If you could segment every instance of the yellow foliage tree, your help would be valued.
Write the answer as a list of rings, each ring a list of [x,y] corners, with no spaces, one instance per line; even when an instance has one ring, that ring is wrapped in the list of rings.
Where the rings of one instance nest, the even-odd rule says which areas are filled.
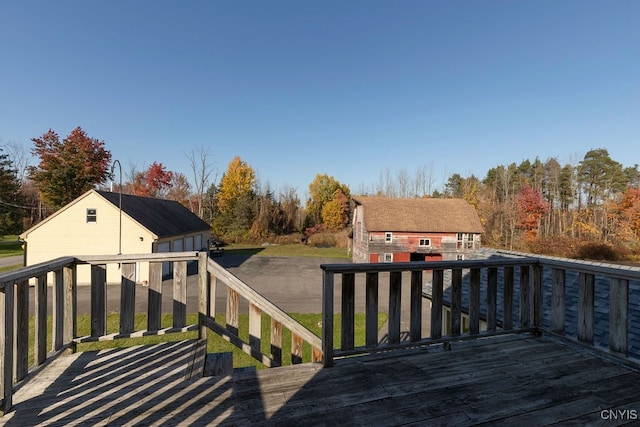
[[[219,188],[217,195],[217,205],[218,209],[222,214],[232,209],[236,202],[244,198],[254,190],[256,183],[255,173],[252,167],[245,162],[237,155],[229,163],[226,171],[221,178]]]

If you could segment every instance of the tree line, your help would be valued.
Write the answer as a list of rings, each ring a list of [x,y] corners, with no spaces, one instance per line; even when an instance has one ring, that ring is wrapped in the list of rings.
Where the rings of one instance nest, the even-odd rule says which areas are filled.
[[[211,163],[212,155],[205,147],[186,152],[191,168],[193,187],[185,174],[166,170],[162,163],[155,162],[141,170],[133,165],[119,171],[103,141],[90,137],[79,126],[63,139],[51,130],[33,140],[31,152],[39,161],[35,166],[25,166],[25,156],[12,145],[0,146],[0,234],[17,233],[39,221],[91,188],[106,186],[109,179],[115,182],[114,191],[175,200],[187,207],[211,225],[217,237],[235,241],[267,241],[278,236],[292,236],[303,239],[317,232],[348,230],[353,206],[351,188],[326,174],[318,174],[308,186],[308,198],[302,201],[296,188],[273,189],[268,182],[259,182],[253,168],[239,157],[233,157],[220,177]],[[640,172],[637,165],[626,167],[611,158],[606,148],[590,149],[579,162],[561,164],[556,158],[527,160],[491,168],[483,178],[453,173],[441,188],[435,188],[432,168],[425,165],[410,173],[406,168],[395,171],[385,169],[367,191],[362,185],[357,194],[393,197],[448,197],[463,198],[476,208],[484,227],[483,243],[495,247],[567,255],[571,246],[586,241],[616,246],[635,253],[640,252]]]

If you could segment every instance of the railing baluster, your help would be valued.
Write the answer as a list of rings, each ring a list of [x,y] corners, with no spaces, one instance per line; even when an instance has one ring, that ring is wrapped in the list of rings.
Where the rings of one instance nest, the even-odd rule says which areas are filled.
[[[444,272],[441,268],[436,270],[433,270],[431,310],[430,333],[430,337],[433,339],[438,339],[442,337],[442,323],[443,301],[443,292]]]
[[[389,307],[388,330],[388,340],[390,344],[396,344],[400,342],[401,312],[401,301],[402,279],[402,273],[400,272],[394,271],[390,273],[389,292]]]
[[[479,334],[480,328],[480,291],[481,271],[478,267],[470,270],[470,279],[469,302],[469,333],[473,335]]]
[[[452,270],[451,295],[451,336],[459,336],[462,330],[462,326],[461,322],[462,318],[461,302],[462,292],[462,269],[457,268]]]
[[[186,261],[178,261],[174,263],[173,280],[173,328],[183,328],[186,324],[187,307],[186,309],[187,294],[186,290],[187,284],[187,265]]]
[[[497,268],[493,267],[487,268],[487,332],[495,332],[497,325],[497,285],[498,277]]]
[[[227,298],[226,321],[227,330],[228,329],[236,335],[238,335],[239,329],[239,295],[234,289],[227,288]]]
[[[64,296],[64,324],[63,339],[65,343],[71,342],[77,335],[77,284],[76,265],[71,266],[67,266],[63,268]]]
[[[503,330],[513,330],[513,295],[514,273],[514,268],[509,266],[508,267],[504,267],[503,272],[504,280],[503,287]]]
[[[135,263],[121,263],[121,281],[120,304],[120,320],[119,331],[122,335],[134,332],[135,308],[135,267]]]
[[[520,328],[527,328],[531,326],[531,295],[530,272],[529,266],[520,266],[520,299],[519,310]]]
[[[91,337],[98,337],[106,334],[106,265],[91,265]]]
[[[64,317],[64,285],[62,269],[58,269],[53,272],[53,331],[52,342],[53,350],[56,351],[62,347],[63,343]],[[105,329],[106,327],[106,292],[105,294]]]
[[[293,332],[292,331],[291,338],[291,360],[292,364],[298,364],[302,363],[303,351],[303,340],[300,336]]]
[[[42,275],[37,277],[34,293],[34,307],[35,317],[34,340],[34,353],[36,365],[40,365],[45,362],[47,350],[46,346],[47,338],[47,275]]]
[[[412,271],[411,276],[410,325],[410,339],[413,343],[422,339],[422,270]]]
[[[212,280],[213,274],[208,272],[208,252],[203,251],[198,254],[198,327],[198,338],[202,340],[207,340],[207,331],[206,322],[209,316],[213,318],[215,314],[216,283],[215,278]]]
[[[150,262],[149,267],[148,302],[147,313],[147,330],[154,331],[161,329],[162,321],[162,262]]]
[[[532,276],[532,306],[533,326],[540,329],[543,325],[543,306],[544,302],[543,295],[543,268],[540,264],[531,266]]]
[[[350,350],[354,348],[354,329],[355,325],[354,321],[355,311],[355,274],[351,273],[342,274],[342,296],[341,335],[341,350]]]
[[[586,343],[593,344],[594,334],[594,295],[595,275],[581,272],[580,271],[579,276],[578,314],[578,340]]]
[[[565,335],[565,282],[566,272],[564,269],[554,268],[552,270],[552,296],[551,330],[556,333],[561,335]]]
[[[334,312],[334,273],[332,272],[325,271],[323,272],[322,313],[322,321],[323,365],[325,367],[329,367],[333,366],[333,362],[334,330],[333,326]]]
[[[13,351],[14,333],[14,286],[13,282],[5,282],[0,290],[0,327],[0,366],[2,393],[3,398],[2,413],[3,415],[10,411],[13,403],[13,382],[14,378],[13,371],[14,364],[13,361],[14,355]]]
[[[378,343],[378,304],[379,290],[378,273],[366,273],[366,343],[366,347],[375,347]]]
[[[22,281],[17,284],[15,291],[15,333],[14,362],[15,382],[22,379],[28,374],[28,361],[29,321],[28,281]]]
[[[282,366],[282,324],[271,317],[271,333],[270,340],[271,358],[275,361],[278,366]]]
[[[610,278],[609,324],[609,347],[613,352],[620,353],[626,356],[628,349],[628,327],[627,323],[628,319],[628,305],[629,281],[624,279]]]
[[[249,344],[251,347],[255,357],[260,357],[258,356],[261,352],[261,315],[262,313],[260,309],[252,303],[249,303]]]

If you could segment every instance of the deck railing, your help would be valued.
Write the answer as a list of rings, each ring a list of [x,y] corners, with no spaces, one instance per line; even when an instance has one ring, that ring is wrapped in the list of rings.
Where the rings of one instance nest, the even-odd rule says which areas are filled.
[[[183,252],[133,255],[65,257],[0,275],[0,388],[2,400],[0,411],[5,414],[12,406],[13,392],[55,358],[67,350],[74,351],[77,344],[82,343],[196,331],[201,339],[206,338],[208,329],[214,331],[267,366],[278,366],[282,364],[282,331],[284,327],[291,331],[291,363],[301,363],[303,343],[308,342],[312,349],[312,360],[322,360],[321,339],[315,335],[250,287],[211,260],[206,252]],[[90,333],[78,336],[77,267],[89,264],[91,271]],[[107,325],[107,269],[108,264],[118,264],[120,273],[120,304],[118,312],[120,320],[117,331],[110,331]],[[146,328],[135,330],[136,300],[136,263],[149,263],[148,296],[146,310]],[[197,307],[187,309],[187,270],[190,263],[197,264]],[[241,298],[249,303],[249,342],[242,339],[238,323]],[[261,328],[262,312],[271,318],[270,354],[263,354],[261,350]],[[224,295],[225,289],[227,301],[226,321],[224,325],[215,320],[215,295]],[[172,302],[172,325],[163,327],[163,292],[168,292]],[[34,319],[32,334],[34,361],[29,367],[30,310]],[[173,271],[168,290],[163,274],[163,263],[171,263]],[[198,324],[187,324],[187,312],[198,312]],[[34,307],[29,307],[29,284],[34,283]],[[52,319],[51,329],[47,326],[48,318]]]
[[[397,263],[323,265],[323,339],[324,367],[332,366],[335,358],[352,355],[509,333],[531,332],[553,334],[635,362],[638,354],[630,354],[630,326],[640,328],[640,302],[629,305],[630,284],[640,282],[640,269],[609,264],[575,261],[549,257],[509,256],[479,260]],[[354,342],[354,326],[356,296],[365,300],[365,342],[358,345]],[[386,340],[379,340],[378,321],[380,287],[383,283],[388,291],[388,307],[382,308],[388,315]],[[423,333],[424,289],[427,273],[430,277],[430,324],[427,333]],[[341,316],[340,346],[334,349],[334,306],[339,304]],[[408,296],[408,331],[401,331],[403,292]],[[608,337],[608,344],[594,340],[595,332]],[[570,286],[565,286],[567,274],[575,278]],[[596,314],[606,309],[607,319],[597,318]],[[443,331],[443,324],[449,325],[451,330]],[[409,332],[404,340],[400,332]],[[595,301],[600,308],[596,312]],[[467,326],[463,330],[463,318]]]

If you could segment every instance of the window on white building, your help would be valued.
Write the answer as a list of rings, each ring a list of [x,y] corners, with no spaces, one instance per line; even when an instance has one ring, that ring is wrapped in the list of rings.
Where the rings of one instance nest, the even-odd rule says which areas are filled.
[[[94,222],[94,223],[97,222],[97,210],[93,208],[88,208],[86,211],[86,221],[87,223]]]

